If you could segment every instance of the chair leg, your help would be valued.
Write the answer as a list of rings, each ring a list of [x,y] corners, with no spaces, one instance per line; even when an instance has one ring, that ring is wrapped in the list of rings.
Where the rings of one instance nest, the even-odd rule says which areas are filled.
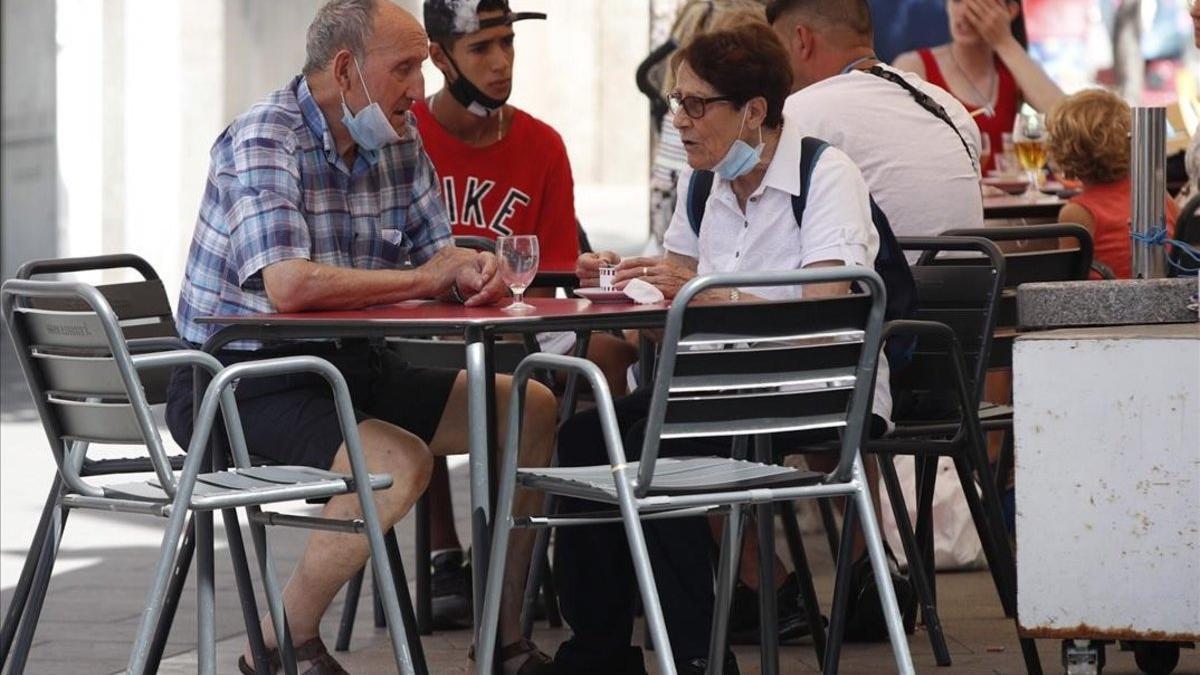
[[[732,601],[732,596],[738,570],[738,561],[741,549],[741,536],[743,509],[742,505],[731,505],[723,535],[719,560],[715,601],[710,637],[710,644],[708,658],[708,675],[723,675],[724,655],[728,640],[728,630],[729,612]]]
[[[986,496],[981,500],[976,490],[974,475],[963,463],[965,459],[955,458],[955,467],[978,535],[1002,606],[1006,617],[1010,618],[1015,615],[1015,585],[1012,580],[1015,564],[1006,536],[997,536],[997,522],[989,511],[999,512],[999,505],[994,502],[990,504]]]
[[[37,570],[41,565],[48,531],[61,486],[61,479],[56,472],[24,562],[20,576],[0,631],[0,670],[2,670],[7,660],[22,617],[24,615],[33,581]]]
[[[997,492],[1003,495],[1007,489],[1014,463],[1014,435],[1011,427],[1003,430],[1003,440],[1000,449],[1000,453],[997,459],[997,468],[994,482]]]
[[[537,531],[531,558],[531,564],[524,591],[521,614],[521,634],[526,639],[531,638],[533,630],[533,611],[543,584],[548,561],[547,557],[549,542],[550,528],[542,528]],[[554,513],[552,497],[547,496],[545,513]],[[546,602],[547,615],[549,613],[549,598]]]
[[[189,513],[187,509],[181,507],[172,510],[164,532],[158,561],[156,565],[151,588],[148,593],[147,606],[142,615],[127,671],[133,675],[142,675],[148,672],[147,664],[150,653],[151,642],[165,605],[168,588],[177,555],[178,548]],[[182,501],[181,496],[177,494],[177,501]],[[184,498],[191,494],[184,494],[180,491]],[[203,542],[197,541],[197,547]]]
[[[346,587],[343,609],[339,624],[339,628],[334,651],[343,652],[348,651],[351,638],[359,600],[362,588],[366,570],[365,566],[351,578]]]
[[[774,533],[774,503],[767,503],[756,506],[758,538],[759,589],[758,587],[759,609],[761,674],[766,675],[778,675],[779,670],[778,651],[778,621],[777,596],[774,585],[774,564],[775,556]]]
[[[513,522],[512,513],[515,489],[516,475],[501,475],[496,507],[493,512],[493,532],[483,596],[483,607],[479,608],[480,623],[476,632],[477,638],[475,655],[477,675],[490,675],[494,672],[498,638],[500,602]],[[473,573],[478,574],[478,570],[473,568]]]
[[[925,569],[929,572],[928,577],[931,601],[936,603],[937,594],[936,569],[934,554],[932,511],[938,472],[938,456],[917,455],[914,459],[916,472],[916,490],[918,502],[915,535],[925,562]],[[923,620],[929,620],[923,616]]]
[[[923,560],[912,531],[912,526],[893,460],[892,454],[880,453],[877,457],[881,476],[884,482],[905,554],[908,561],[909,575],[916,589],[925,623],[937,665],[945,667],[951,665],[951,660],[934,599],[929,586],[928,576],[933,570],[926,570]]]
[[[400,615],[405,626],[415,626],[415,619],[412,599],[409,592],[407,579],[394,529],[389,529],[384,536],[384,541],[399,602]],[[412,656],[414,668],[416,675],[429,675],[423,648],[419,634],[412,630],[406,630],[405,633],[409,650]]]
[[[838,672],[841,648],[848,609],[853,560],[853,536],[857,505],[854,500],[848,500],[843,515],[843,523],[838,551],[833,596],[823,669],[824,675],[834,675]]]
[[[196,548],[197,646],[198,673],[205,675],[216,675],[215,601],[214,528],[212,512],[200,512],[194,514]]]
[[[655,646],[655,654],[660,674],[675,674],[673,651],[669,639],[645,540],[644,532],[630,493],[621,496],[620,510],[625,527],[627,539],[641,595],[645,620]],[[618,482],[628,480],[622,475],[618,475]]]
[[[777,503],[794,569],[798,579],[814,646],[817,663],[823,663],[826,645],[826,634],[821,615],[819,600],[816,593],[811,572],[792,501],[785,501]]]
[[[386,627],[386,618],[384,608],[379,589],[380,579],[373,571],[372,578],[372,600],[374,624],[376,628],[381,628]]]
[[[259,570],[268,604],[268,609],[275,632],[276,641],[279,646],[280,661],[286,675],[296,675],[297,667],[293,646],[287,632],[287,621],[282,592],[276,573],[266,534],[266,527],[255,520],[255,516],[261,512],[261,507],[252,506],[247,508],[252,541],[255,549]]]
[[[398,672],[404,675],[415,675],[413,656],[409,646],[408,633],[415,628],[411,622],[406,623],[401,613],[399,595],[389,559],[388,548],[369,483],[356,480],[356,490],[369,544],[371,565],[376,582],[375,587],[380,597]],[[352,464],[355,475],[366,476],[367,472],[360,455],[357,460],[352,457]],[[344,399],[345,407],[349,408],[349,401]]]
[[[819,498],[816,500],[822,520],[831,556],[836,565],[839,549],[839,529],[832,505],[832,499],[828,498]]]
[[[252,655],[256,664],[256,671],[265,673],[268,669],[266,651],[260,620],[260,616],[248,562],[248,558],[240,524],[236,509],[224,509],[221,513],[243,616]]]
[[[559,603],[553,581],[553,575],[549,573],[550,569],[549,557],[548,552],[543,554],[541,566],[542,567],[541,580],[542,598],[548,626],[552,628],[562,628],[564,624],[560,609]]]
[[[177,554],[163,610],[155,630],[147,662],[147,669],[151,672],[156,672],[159,668],[162,657],[194,555],[195,549],[194,515],[189,515],[180,548]]]
[[[859,517],[876,583],[898,671],[903,675],[915,674],[901,615],[892,582],[888,561],[862,466],[861,457],[855,457],[852,474],[854,481],[859,485],[854,498],[858,503]]]
[[[970,482],[977,475],[983,495],[981,500],[971,484],[967,501],[977,528],[984,527],[990,534],[992,551],[988,559],[1006,618],[1014,618],[1016,614],[1016,587],[1015,560],[1004,523],[1000,493],[997,489],[986,458],[986,446],[980,445],[973,448],[968,446],[966,455],[955,460],[961,483],[964,479]],[[968,489],[968,485],[963,483],[964,494]],[[983,542],[983,532],[979,533]]]
[[[50,582],[52,570],[56,560],[69,511],[62,508],[56,495],[55,506],[51,511],[46,535],[43,540],[42,552],[39,556],[39,565],[32,580],[30,593],[22,619],[18,627],[15,646],[11,655],[10,673],[22,673],[25,668]]]
[[[432,635],[432,624],[431,533],[431,529],[428,495],[426,491],[417,501],[415,507],[415,527],[416,603],[415,609],[416,632],[421,635]],[[442,457],[434,461],[445,461]]]

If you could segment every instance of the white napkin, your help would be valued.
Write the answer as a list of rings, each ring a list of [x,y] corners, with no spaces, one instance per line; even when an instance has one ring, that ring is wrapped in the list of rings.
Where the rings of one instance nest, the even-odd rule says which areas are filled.
[[[630,280],[623,289],[624,294],[638,304],[652,304],[664,301],[665,296],[658,288],[651,284],[640,279],[635,278]]]

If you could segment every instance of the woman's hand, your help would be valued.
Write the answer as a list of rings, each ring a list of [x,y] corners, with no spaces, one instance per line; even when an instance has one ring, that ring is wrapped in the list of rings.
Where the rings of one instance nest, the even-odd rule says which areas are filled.
[[[697,275],[694,269],[665,258],[636,257],[623,260],[618,266],[614,279],[614,286],[621,289],[632,279],[638,278],[657,287],[667,299],[673,299],[683,285]]]
[[[599,270],[602,265],[618,265],[622,260],[617,253],[609,251],[594,253],[584,253],[578,257],[575,271],[582,287],[595,287],[599,285]]]
[[[982,39],[995,49],[1006,44],[1017,42],[1012,33],[1011,24],[1014,17],[1010,12],[1007,0],[963,0],[965,16],[978,33]]]

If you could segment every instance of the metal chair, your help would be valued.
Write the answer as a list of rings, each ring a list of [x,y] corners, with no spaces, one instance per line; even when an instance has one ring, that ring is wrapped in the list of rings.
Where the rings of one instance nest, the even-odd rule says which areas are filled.
[[[919,336],[912,362],[892,379],[892,393],[897,404],[893,412],[894,432],[888,436],[865,443],[865,450],[877,456],[917,591],[938,665],[951,664],[935,605],[936,589],[932,552],[932,504],[938,457],[951,457],[1006,615],[1015,617],[1016,565],[1003,524],[1000,495],[991,476],[986,447],[978,414],[1005,276],[1005,258],[996,245],[985,238],[940,236],[932,238],[901,238],[901,246],[908,251],[922,251],[922,261],[938,260],[938,264],[919,264],[912,267],[920,300],[916,320],[889,322],[884,335],[907,334]],[[915,539],[893,461],[896,454],[913,454],[918,466],[918,516]],[[1028,670],[1040,672],[1037,653],[1031,641],[1021,641]],[[941,252],[974,252],[976,256],[936,258]],[[975,489],[977,478],[982,487],[982,499]]]
[[[1016,288],[1022,283],[1085,280],[1089,278],[1093,259],[1093,240],[1086,228],[1076,224],[1054,224],[1048,225],[948,230],[942,236],[982,237],[994,242],[1034,242],[1038,240],[1059,241],[1072,238],[1078,243],[1075,248],[1053,248],[1049,250],[1028,252],[1017,249],[1004,252],[1005,280],[995,325],[994,338],[988,361],[988,368],[1012,368],[1012,346],[1018,330]],[[994,476],[997,487],[1002,492],[1007,486],[1013,463],[1012,406],[986,402],[981,404],[979,416],[984,432],[998,431],[1005,432]],[[946,260],[930,255],[928,260],[922,260],[920,264],[946,264]],[[1006,617],[1011,615],[1006,607]]]
[[[415,672],[383,536],[371,492],[391,485],[391,476],[368,474],[347,388],[339,372],[328,362],[308,356],[266,360],[224,367],[210,355],[156,339],[127,341],[116,313],[99,289],[84,283],[12,279],[0,286],[3,315],[57,464],[60,487],[54,508],[61,511],[79,508],[146,514],[168,519],[148,600],[129,661],[128,672],[150,672],[153,638],[163,616],[181,538],[190,514],[245,507],[285,671],[291,675],[297,670],[283,613],[283,602],[266,539],[266,524],[366,532],[376,576],[386,582],[381,586],[397,667],[406,674]],[[255,467],[250,462],[232,388],[239,379],[308,371],[321,376],[331,385],[352,468],[349,476],[306,467]],[[181,475],[176,475],[153,420],[140,372],[161,373],[178,366],[201,367],[215,377],[205,392]],[[154,474],[150,480],[96,486],[81,475],[87,443],[144,445]],[[363,520],[340,521],[263,512],[263,505],[301,499],[321,499],[353,493],[359,497]],[[200,672],[215,673],[214,581],[210,559],[198,565],[198,651]],[[219,406],[237,468],[223,471],[201,472]],[[196,528],[196,548],[211,557],[211,529]],[[56,548],[60,531],[52,537]]]
[[[107,270],[130,269],[141,274],[141,281],[105,285],[96,287],[114,309],[126,338],[137,340],[129,345],[132,351],[151,349],[170,349],[184,346],[178,341],[169,301],[158,275],[149,263],[136,255],[118,254],[88,257],[33,260],[19,266],[15,278],[28,279],[45,275]],[[56,507],[62,485],[56,476],[52,484],[0,632],[0,669],[13,657],[12,673],[23,670],[38,621],[67,513]],[[82,478],[116,474],[153,472],[153,465],[147,456],[99,460],[88,458],[86,444],[76,443],[82,462],[77,470]],[[152,406],[166,401],[167,372],[151,371],[140,375],[145,398]],[[154,642],[150,664],[156,668],[173,616],[173,606],[169,606]],[[230,543],[240,584],[245,566],[244,546],[238,529]],[[36,301],[41,308],[68,308],[79,304],[42,298]],[[174,470],[183,468],[184,455],[175,455],[168,458]],[[181,547],[190,551],[194,543],[190,528]],[[15,649],[12,644],[23,626]],[[49,532],[54,532],[54,539],[48,540]]]
[[[541,354],[525,358],[514,377],[515,404],[510,407],[509,433],[502,468],[476,672],[489,675],[493,664],[503,575],[510,531],[515,527],[552,527],[618,521],[624,523],[660,673],[675,673],[673,658],[639,519],[693,516],[726,508],[729,519],[723,538],[709,660],[710,672],[721,673],[744,510],[757,504],[760,522],[770,523],[773,504],[786,499],[849,496],[848,517],[862,522],[898,669],[911,674],[913,668],[858,450],[868,415],[875,368],[881,343],[885,288],[875,272],[852,267],[772,273],[715,275],[695,278],[682,288],[669,311],[640,461],[627,462],[610,395],[598,367],[578,358]],[[579,468],[517,469],[517,458],[526,382],[537,367],[573,371],[588,379],[595,393],[611,464]],[[819,430],[841,433],[838,467],[828,475],[770,464],[773,434]],[[741,304],[692,304],[696,296],[712,288],[788,286],[833,282],[856,282],[870,290],[870,295]],[[620,516],[558,518],[553,516],[513,519],[513,496],[517,486],[616,506]],[[732,437],[733,457],[657,458],[660,438]],[[850,580],[848,557],[837,572],[831,634],[840,636]],[[778,644],[763,639],[763,673],[778,672]],[[775,613],[773,588],[761,594],[760,610],[764,619]],[[773,554],[770,528],[758,547],[760,559]],[[758,462],[743,459],[752,438]],[[836,655],[826,651],[826,673],[836,666]],[[845,534],[841,545],[849,547],[851,534]]]

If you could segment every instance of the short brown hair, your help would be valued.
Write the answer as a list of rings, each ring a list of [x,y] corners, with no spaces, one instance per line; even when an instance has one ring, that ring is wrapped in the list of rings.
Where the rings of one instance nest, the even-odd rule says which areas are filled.
[[[1119,96],[1102,89],[1088,89],[1064,98],[1052,111],[1047,120],[1047,129],[1050,135],[1048,149],[1059,168],[1064,174],[1093,184],[1113,182],[1128,175],[1130,168],[1130,155],[1131,109]]]
[[[766,11],[768,23],[773,25],[782,15],[794,11],[802,12],[807,17],[821,22],[828,26],[842,29],[856,36],[873,40],[873,24],[868,0],[772,0],[768,3]]]
[[[792,76],[787,55],[776,34],[765,23],[751,22],[700,35],[671,58],[671,69],[676,70],[684,61],[701,78],[712,85],[720,95],[728,96],[739,108],[753,98],[761,96],[767,100],[767,111],[764,124],[774,129],[782,124],[782,114],[784,103],[791,90]]]

